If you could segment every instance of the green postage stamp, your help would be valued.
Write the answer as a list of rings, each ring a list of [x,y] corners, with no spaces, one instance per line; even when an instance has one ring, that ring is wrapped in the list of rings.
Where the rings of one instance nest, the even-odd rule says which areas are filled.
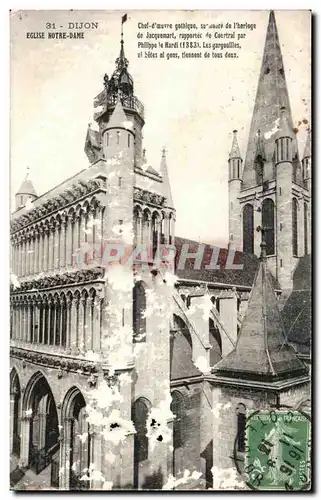
[[[247,485],[253,490],[264,490],[293,491],[306,490],[310,488],[310,477],[311,427],[310,418],[305,414],[299,411],[275,410],[263,410],[250,413],[247,418],[246,433],[246,445],[245,472],[247,476]]]

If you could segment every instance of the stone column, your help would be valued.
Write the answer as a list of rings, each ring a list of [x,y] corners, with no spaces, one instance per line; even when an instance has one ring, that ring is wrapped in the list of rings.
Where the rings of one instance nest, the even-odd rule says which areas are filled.
[[[53,268],[54,270],[58,270],[60,266],[60,254],[61,234],[61,226],[57,223],[55,227],[54,238],[54,257]]]
[[[24,415],[21,419],[21,444],[20,455],[19,466],[22,467],[27,467],[29,462],[29,452],[30,430],[30,426],[32,422],[32,415],[27,415],[29,416]]]
[[[28,303],[26,304],[25,305],[25,312],[24,331],[24,341],[27,342],[30,340],[30,304]]]
[[[85,328],[85,346],[87,350],[93,350],[94,342],[93,338],[94,330],[93,326],[94,316],[94,310],[93,312],[94,304],[94,297],[90,296],[87,298],[86,310],[87,308],[86,321],[87,328]]]
[[[46,226],[44,229],[43,238],[43,257],[42,270],[44,271],[48,270],[48,246],[49,230]]]
[[[56,298],[53,303],[53,308],[52,312],[53,316],[53,344],[55,347],[56,343],[56,333],[57,323],[57,319],[58,303]]]
[[[99,428],[93,430],[91,434],[90,441],[90,463],[94,464],[94,470],[102,471],[101,470],[102,444],[102,437]],[[102,487],[102,483],[101,479],[92,479],[90,482],[90,490],[100,490]]]
[[[66,264],[66,246],[67,240],[66,242],[67,236],[67,219],[64,218],[62,222],[60,233],[60,268],[63,268]]]
[[[26,238],[24,234],[22,237],[21,235],[21,276],[24,276],[25,274],[25,268],[26,270],[25,261],[25,246]]]
[[[54,268],[55,248],[54,243],[55,245],[55,228],[54,224],[50,224],[49,243],[48,249],[49,259],[49,264],[48,268],[49,270],[53,270]]]
[[[60,304],[60,323],[59,328],[60,334],[59,343],[61,348],[63,345],[62,341],[63,339],[63,330],[64,326],[63,321],[65,313],[64,310],[65,312],[66,303],[63,301],[61,301]]]
[[[69,350],[71,346],[71,324],[72,326],[71,319],[71,315],[72,301],[69,296],[67,296],[66,303],[66,349]]]
[[[43,269],[43,232],[42,228],[39,228],[38,245],[38,262],[37,267],[38,273],[41,273]]]
[[[59,488],[69,490],[70,488],[70,470],[73,464],[70,463],[71,457],[72,441],[72,427],[73,417],[66,417],[63,422],[63,439],[61,443],[60,463],[60,467],[61,473],[59,477]]]
[[[102,300],[99,296],[95,296],[94,300],[93,315],[93,333],[92,331],[93,350],[99,352],[101,348],[101,300]]]
[[[35,243],[36,241],[35,236],[33,233],[30,237],[29,259],[30,264],[29,265],[29,275],[33,275],[34,274],[35,258]]]
[[[74,218],[71,214],[68,218],[67,233],[67,237],[66,258],[66,265],[71,266],[73,261],[72,255],[73,253],[73,244],[74,246],[73,238],[73,234]]]
[[[85,239],[87,240],[88,252],[87,250],[86,261],[87,265],[93,266],[94,256],[94,225],[93,227],[94,219],[94,215],[91,209],[90,211],[89,209],[88,216],[86,227],[86,231],[88,231],[88,233],[86,233]]]
[[[43,303],[43,310],[42,323],[43,321],[42,332],[43,344],[48,344],[49,342],[49,325],[48,323],[50,318],[49,317],[49,311],[50,309],[48,303],[44,302],[46,303]]]
[[[72,301],[70,311],[70,327],[69,332],[70,344],[71,352],[76,353],[79,346],[78,343],[79,320],[76,316],[79,314],[79,310],[80,302],[79,300],[76,296]]]
[[[78,346],[82,353],[84,351],[86,346],[85,342],[84,315],[84,309],[86,306],[86,299],[85,297],[81,297],[79,304],[79,317],[78,342]]]

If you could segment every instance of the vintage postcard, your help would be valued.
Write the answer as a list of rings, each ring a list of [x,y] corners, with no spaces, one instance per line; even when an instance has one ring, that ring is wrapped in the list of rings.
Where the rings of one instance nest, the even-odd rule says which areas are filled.
[[[220,10],[126,10],[20,10],[10,12],[11,50],[11,155],[10,412],[10,487],[14,490],[214,490],[296,491],[311,490],[311,231],[312,225],[311,10]]]

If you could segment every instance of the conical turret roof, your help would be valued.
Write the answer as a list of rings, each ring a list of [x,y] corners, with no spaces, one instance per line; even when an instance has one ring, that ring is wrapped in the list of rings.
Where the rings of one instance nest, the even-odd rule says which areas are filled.
[[[215,372],[221,375],[263,380],[269,380],[306,372],[305,366],[297,357],[293,348],[287,342],[275,294],[272,285],[271,275],[267,269],[265,243],[262,243],[262,251],[260,264],[255,278],[248,305],[235,348],[230,354],[215,366]]]
[[[129,130],[130,128],[129,126],[128,128],[129,121],[125,113],[120,99],[118,99],[114,110],[109,119],[106,129],[113,128],[124,128]]]
[[[229,159],[237,158],[241,158],[241,156],[237,139],[237,130],[233,130],[233,134],[232,145],[231,150],[229,154]]]
[[[29,178],[29,171],[28,171],[25,178],[16,194],[20,195],[25,194],[23,195],[28,195],[37,196],[37,194],[34,187],[32,182]]]

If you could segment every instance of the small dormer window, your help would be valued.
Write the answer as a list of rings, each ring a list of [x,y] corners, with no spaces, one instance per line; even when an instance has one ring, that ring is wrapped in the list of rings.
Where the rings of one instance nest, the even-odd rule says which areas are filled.
[[[20,204],[23,205],[23,196],[20,196]]]
[[[130,147],[130,134],[128,134],[128,147]]]
[[[270,70],[270,68],[268,67],[266,67],[265,72],[265,74],[269,74]]]
[[[120,133],[118,130],[117,132],[117,144],[119,144],[120,137]]]
[[[283,67],[279,69],[279,72],[282,76],[284,74],[284,70]]]

